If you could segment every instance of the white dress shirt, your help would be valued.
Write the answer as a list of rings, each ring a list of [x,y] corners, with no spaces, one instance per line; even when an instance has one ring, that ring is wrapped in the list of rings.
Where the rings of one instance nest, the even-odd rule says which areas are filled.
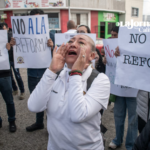
[[[94,80],[91,86],[87,92],[87,90],[87,80],[92,72],[91,64],[84,72],[82,76],[77,75],[71,76],[68,75],[69,70],[66,68],[60,73],[59,77],[55,81],[57,75],[48,69],[47,69],[42,78],[35,89],[30,96],[28,102],[28,107],[30,111],[35,112],[39,112],[43,111],[47,108],[47,126],[49,134],[48,150],[104,150],[103,143],[100,131],[101,116],[99,112],[101,108],[105,109],[107,108],[110,91],[110,83],[108,78],[105,74],[101,73]],[[83,90],[87,94],[83,95]]]

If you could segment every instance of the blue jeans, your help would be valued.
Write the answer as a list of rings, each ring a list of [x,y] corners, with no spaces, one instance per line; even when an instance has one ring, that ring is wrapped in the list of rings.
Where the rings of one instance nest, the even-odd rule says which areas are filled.
[[[16,117],[15,119],[15,108],[13,100],[12,91],[12,87],[11,78],[10,76],[8,77],[0,78],[0,91],[4,100],[6,104],[7,111],[8,117],[8,121],[11,122],[15,121]],[[0,116],[0,121],[2,121],[1,117]]]
[[[32,77],[28,76],[28,85],[30,93],[32,93],[32,91],[33,91],[40,80],[41,78]],[[39,124],[43,124],[43,119],[44,121],[43,117],[44,119],[44,111],[42,112],[36,113],[36,123]]]
[[[127,132],[126,141],[125,145],[127,150],[132,150],[132,148],[137,137],[138,131],[138,119],[136,111],[136,107],[137,103],[136,102],[136,98],[124,97],[122,97],[116,96],[116,99],[114,107],[114,113],[115,123],[116,133],[116,137],[112,142],[118,146],[120,146],[121,145],[123,141],[124,131],[124,126],[126,115],[126,110],[128,110],[128,128]]]
[[[24,86],[21,76],[19,72],[19,69],[14,68],[14,62],[10,62],[11,66],[12,69],[11,70],[11,75],[12,83],[12,87],[14,91],[17,91],[18,89],[16,85],[15,81],[13,77],[12,71],[13,69],[14,73],[15,77],[17,81],[19,88],[22,94],[23,92],[24,94],[25,89],[24,91]]]

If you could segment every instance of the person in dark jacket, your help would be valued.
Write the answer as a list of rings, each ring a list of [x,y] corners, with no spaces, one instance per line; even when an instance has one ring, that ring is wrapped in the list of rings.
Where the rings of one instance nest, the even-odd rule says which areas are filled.
[[[9,129],[10,132],[14,132],[16,131],[15,116],[15,108],[13,100],[12,91],[12,86],[11,82],[10,69],[8,70],[0,70],[0,91],[4,100],[6,104],[7,114],[8,115]],[[9,51],[10,49],[10,45],[11,44],[7,43],[6,47]],[[0,129],[2,126],[2,119],[0,116]]]
[[[11,74],[12,85],[13,91],[13,95],[17,95],[18,93],[18,88],[15,81],[13,77],[13,75],[12,71],[13,69],[14,74],[20,90],[20,94],[19,99],[22,100],[25,98],[25,93],[24,84],[21,77],[19,70],[19,69],[14,67],[14,63],[13,52],[13,47],[11,47],[11,49],[9,51],[9,58],[10,64],[12,69],[10,71],[12,72],[10,72]],[[5,31],[6,29],[8,33],[8,42],[10,42],[12,35],[12,29],[11,31],[6,23],[4,23],[3,22],[2,27]]]
[[[140,135],[136,140],[133,147],[133,150],[150,150],[150,118],[146,125],[143,129]]]

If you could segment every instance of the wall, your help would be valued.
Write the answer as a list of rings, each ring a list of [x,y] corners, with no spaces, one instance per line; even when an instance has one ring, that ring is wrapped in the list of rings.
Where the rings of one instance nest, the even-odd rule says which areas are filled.
[[[98,11],[91,11],[91,33],[95,33],[96,27],[97,25],[98,27]],[[98,37],[98,33],[97,32],[96,37]]]
[[[117,10],[116,11],[120,10],[121,11],[125,11],[125,0],[118,1],[116,0],[70,0],[70,6],[73,7],[78,7],[89,8],[102,9],[115,10],[113,11]],[[67,5],[68,7],[68,4]]]
[[[5,6],[4,0],[0,0],[0,8],[4,8]]]
[[[67,30],[67,24],[69,16],[68,15],[68,10],[60,10],[60,17],[61,21],[60,19],[61,25],[61,29],[62,33],[66,32]]]
[[[11,16],[13,16],[13,12],[11,11],[5,11],[3,12],[7,14],[7,19],[5,19],[5,23],[7,23],[9,28],[11,28]]]
[[[134,21],[142,21],[143,19],[143,0],[126,0],[126,6],[125,4],[126,10],[125,21],[129,21],[130,22],[132,18]],[[132,14],[132,10],[131,12],[132,8],[133,7],[139,8],[139,16],[137,17],[133,17],[131,16]]]

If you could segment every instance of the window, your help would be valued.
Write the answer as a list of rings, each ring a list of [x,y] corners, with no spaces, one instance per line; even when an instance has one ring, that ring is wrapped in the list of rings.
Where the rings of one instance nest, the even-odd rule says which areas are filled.
[[[59,14],[57,13],[48,13],[48,19],[49,25],[49,29],[56,29],[60,28],[59,23]]]
[[[88,14],[84,14],[82,13],[80,14],[71,14],[71,18],[75,23],[77,25],[87,25],[88,27]]]
[[[108,34],[112,34],[111,33],[112,28],[116,26],[116,23],[114,23],[108,22]]]
[[[138,17],[139,11],[139,9],[137,8],[132,8],[132,16],[134,16]]]

